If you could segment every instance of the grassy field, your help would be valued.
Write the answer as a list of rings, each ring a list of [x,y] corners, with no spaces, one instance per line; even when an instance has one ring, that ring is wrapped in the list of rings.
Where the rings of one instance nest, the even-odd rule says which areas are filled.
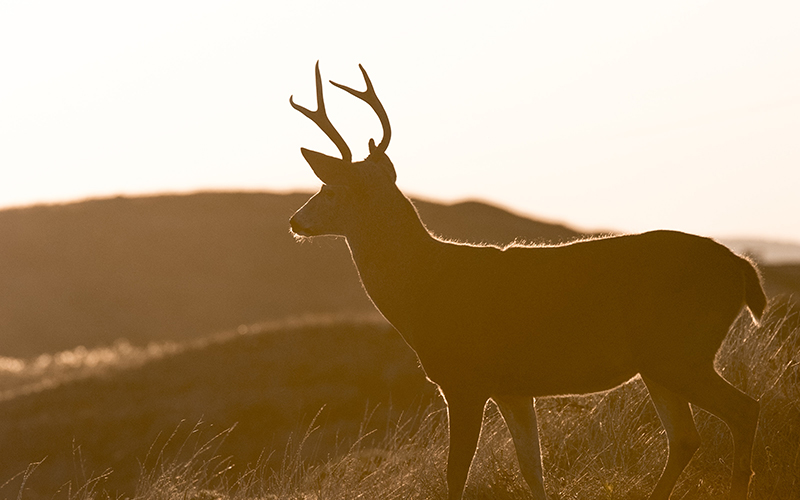
[[[323,239],[297,244],[288,232],[287,217],[305,201],[307,194],[201,193],[192,195],[110,199],[0,211],[0,298],[0,499],[161,498],[197,499],[443,498],[447,438],[442,401],[420,370],[412,352],[375,312],[361,288],[343,240]],[[666,458],[666,439],[641,381],[635,380],[606,394],[538,400],[548,493],[555,498],[642,498],[653,486]],[[800,294],[800,265],[760,265],[773,301],[769,319],[759,328],[738,324],[718,357],[724,377],[762,402],[762,417],[756,445],[754,499],[800,499],[799,314],[789,301],[775,301],[776,294]],[[419,213],[432,231],[446,238],[501,244],[520,238],[532,242],[561,242],[581,235],[567,227],[535,221],[475,201],[446,206],[419,201]],[[467,492],[469,498],[527,498],[509,437],[492,403],[486,409],[485,430]],[[717,419],[696,411],[704,445],[682,478],[677,498],[725,498],[732,449],[729,433]]]
[[[0,490],[6,498],[61,498],[211,499],[444,498],[444,472],[447,442],[446,415],[430,384],[423,380],[409,351],[378,318],[327,318],[221,336],[134,368],[66,383],[59,388],[12,399],[0,407],[5,417],[20,422],[42,421],[39,429],[2,429],[5,450],[24,448],[31,435],[42,436],[41,458],[16,465],[18,474]],[[537,400],[548,493],[555,499],[630,499],[647,497],[666,459],[666,438],[641,381],[636,379],[606,394]],[[727,379],[761,401],[762,411],[755,447],[752,499],[800,499],[800,311],[791,302],[773,302],[767,319],[756,329],[746,319],[737,323],[719,354],[718,367]],[[510,437],[493,403],[488,403],[478,453],[466,491],[467,498],[529,499],[528,489],[520,475]],[[726,498],[733,443],[725,426],[716,418],[695,408],[703,445],[680,480],[675,498]],[[299,407],[284,406],[286,421],[270,416],[277,410],[264,405],[292,395]],[[74,406],[107,398],[119,396],[90,417]],[[74,442],[56,440],[83,414]],[[128,449],[114,464],[114,449],[97,452],[92,443]],[[35,413],[43,408],[60,408],[61,418]],[[283,433],[260,434],[258,428],[284,429]],[[241,400],[258,405],[238,413],[230,408],[249,408]],[[169,422],[180,414],[194,419]]]

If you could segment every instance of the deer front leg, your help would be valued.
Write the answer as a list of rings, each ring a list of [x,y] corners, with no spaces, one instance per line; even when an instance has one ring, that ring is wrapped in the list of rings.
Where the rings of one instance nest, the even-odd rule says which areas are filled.
[[[450,438],[447,471],[448,500],[461,500],[470,467],[476,450],[481,428],[485,399],[453,394],[445,394],[448,408],[449,434]]]
[[[502,397],[492,397],[499,408],[513,439],[521,471],[536,500],[546,500],[547,498],[544,487],[540,445],[538,433],[537,419],[534,406],[533,397],[504,396]]]

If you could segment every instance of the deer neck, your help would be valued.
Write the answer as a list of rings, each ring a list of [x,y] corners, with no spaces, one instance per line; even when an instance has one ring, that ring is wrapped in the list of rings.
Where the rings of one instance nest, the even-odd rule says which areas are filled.
[[[374,303],[391,322],[393,312],[410,307],[406,302],[419,294],[415,291],[420,285],[419,280],[432,261],[436,240],[430,235],[420,219],[412,203],[398,191],[398,197],[377,217],[366,224],[356,232],[347,236],[348,244],[364,288]]]

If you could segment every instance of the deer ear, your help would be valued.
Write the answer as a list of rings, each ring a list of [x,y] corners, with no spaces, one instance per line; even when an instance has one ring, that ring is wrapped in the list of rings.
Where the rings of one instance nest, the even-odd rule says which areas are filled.
[[[315,174],[323,183],[336,185],[349,184],[352,169],[350,168],[352,164],[341,159],[330,156],[303,148],[301,148],[301,153],[311,167]]]
[[[384,151],[377,149],[373,139],[369,139],[369,143],[370,159],[373,159],[386,174],[390,179],[392,183],[396,182],[397,175],[393,165]]]

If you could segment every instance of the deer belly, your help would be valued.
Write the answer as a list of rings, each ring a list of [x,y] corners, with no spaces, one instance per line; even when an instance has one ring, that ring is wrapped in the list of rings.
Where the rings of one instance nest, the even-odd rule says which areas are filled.
[[[556,355],[552,361],[542,361],[536,362],[532,360],[527,363],[522,362],[503,366],[496,365],[497,369],[490,378],[493,383],[491,390],[495,394],[517,394],[537,397],[600,392],[611,389],[625,382],[636,375],[636,371],[611,360],[595,359],[591,360],[563,359]]]
[[[607,345],[594,349],[590,346],[554,349],[550,346],[524,346],[511,343],[503,345],[497,338],[492,341],[469,345],[455,343],[446,348],[418,351],[418,357],[429,379],[443,387],[468,387],[489,394],[517,394],[533,396],[580,394],[603,391],[618,386],[636,375],[625,349]]]
[[[506,388],[512,391],[534,396],[581,394],[608,390],[630,379],[636,374],[629,348],[621,339],[600,335],[584,335],[578,340],[563,336],[550,337],[539,334],[533,342],[518,344],[512,340],[505,346],[498,343],[487,360],[487,372],[496,373],[492,378],[498,390]]]

